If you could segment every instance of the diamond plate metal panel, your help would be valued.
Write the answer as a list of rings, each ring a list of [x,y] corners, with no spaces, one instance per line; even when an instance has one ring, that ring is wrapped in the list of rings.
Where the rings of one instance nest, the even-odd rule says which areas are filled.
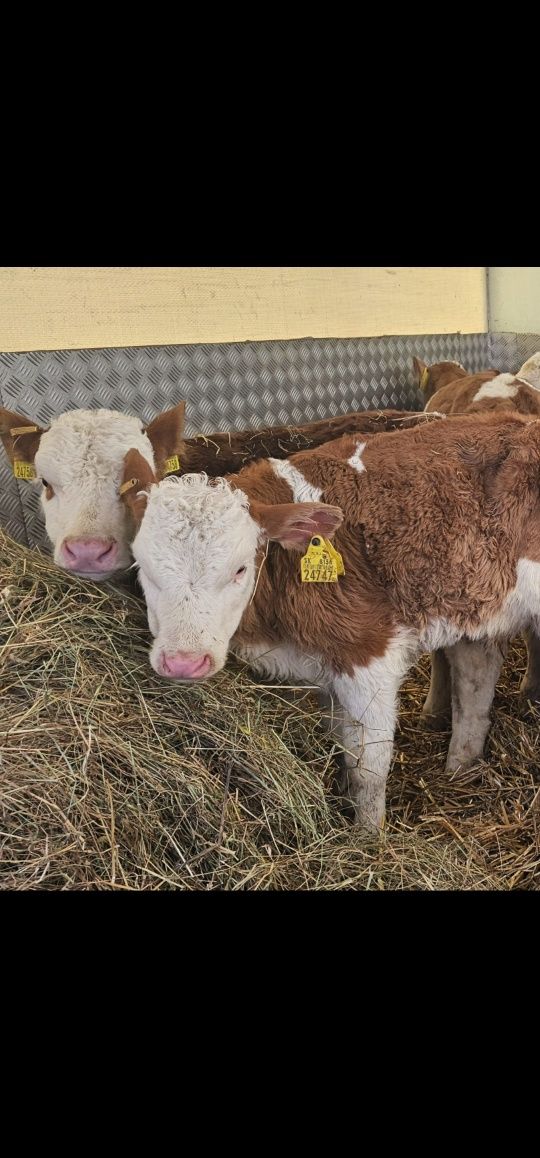
[[[489,335],[490,341],[492,363],[494,367],[506,370],[518,371],[525,361],[540,349],[540,335],[527,333],[519,334],[509,332],[507,333],[493,333]]]
[[[422,400],[414,384],[411,358],[415,353],[428,362],[447,359],[459,360],[473,373],[489,364],[490,335],[446,335],[400,336],[365,339],[306,339],[268,342],[0,354],[0,399],[2,404],[46,426],[57,413],[76,408],[107,408],[124,410],[139,416],[145,421],[184,398],[187,402],[187,434],[206,433],[219,429],[241,429],[269,424],[300,423],[357,409],[386,408],[422,409]],[[0,520],[10,535],[32,546],[47,546],[36,488],[14,480],[2,449],[0,453]]]

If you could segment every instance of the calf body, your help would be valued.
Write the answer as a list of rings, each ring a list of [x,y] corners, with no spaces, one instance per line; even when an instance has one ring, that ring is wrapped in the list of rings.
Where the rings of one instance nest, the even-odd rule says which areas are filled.
[[[477,651],[523,626],[531,614],[540,615],[540,423],[486,416],[391,434],[344,438],[281,462],[270,459],[217,482],[193,475],[157,484],[135,449],[126,459],[124,497],[140,526],[133,545],[154,639],[150,660],[160,675],[206,679],[225,664],[229,646],[257,670],[273,677],[313,682],[340,704],[337,720],[358,821],[374,828],[383,822],[386,776],[390,765],[399,687],[408,668],[421,651],[454,646],[465,637]],[[299,554],[314,536],[330,537],[343,558],[346,573],[334,584],[301,583]],[[456,665],[455,712],[456,747],[465,747],[485,725],[486,704],[470,698],[471,672]]]
[[[133,446],[158,476],[204,470],[210,476],[222,475],[260,457],[283,458],[297,450],[318,445],[344,433],[390,430],[426,422],[426,415],[397,411],[357,412],[296,427],[282,426],[257,431],[223,432],[187,439],[183,436],[185,403],[181,404],[158,416],[146,426],[136,417],[109,410],[73,410],[54,418],[49,429],[44,430],[25,417],[0,407],[0,434],[12,464],[23,462],[27,471],[34,471],[43,482],[41,495],[46,531],[53,545],[56,564],[78,575],[99,580],[131,565],[130,543],[133,527],[118,494],[125,454]]]
[[[526,361],[516,375],[492,370],[470,375],[458,363],[442,362],[428,367],[418,358],[413,359],[419,385],[427,399],[426,412],[435,411],[450,416],[471,414],[515,412],[540,419],[540,353],[536,353]],[[440,651],[433,654],[430,689],[423,710],[424,719],[432,727],[441,727],[450,714],[452,677],[447,655]],[[533,624],[525,633],[529,663],[521,687],[522,695],[529,700],[540,702],[540,638]],[[496,656],[489,658],[485,648],[482,657],[487,666],[486,681],[491,682],[490,672],[498,662]],[[451,656],[454,661],[457,654],[455,649]]]

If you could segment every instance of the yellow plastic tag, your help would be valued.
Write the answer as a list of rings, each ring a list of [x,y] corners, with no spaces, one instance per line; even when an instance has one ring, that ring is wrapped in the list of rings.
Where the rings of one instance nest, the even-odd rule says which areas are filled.
[[[315,536],[311,540],[306,553],[301,560],[301,582],[315,582],[326,583],[337,582],[338,576],[345,573],[342,557],[329,542],[320,536]]]
[[[138,478],[132,478],[127,480],[121,485],[119,489],[119,493],[121,496],[126,493],[134,487],[140,484]]]
[[[10,433],[12,437],[14,437],[29,433],[35,433],[39,431],[39,427],[35,425],[26,425],[28,426],[15,427],[10,429]]]
[[[331,542],[327,540],[323,540],[325,545],[325,549],[336,562],[338,576],[345,575],[345,570],[341,554],[335,549]]]
[[[423,372],[420,382],[420,390],[425,391],[427,387],[429,378],[429,369],[430,368],[426,367]]]
[[[36,471],[33,464],[19,460],[14,460],[13,467],[13,473],[16,478],[28,480],[36,478]]]
[[[169,474],[174,472],[180,470],[180,462],[178,456],[175,455],[170,457],[165,460],[165,474]]]

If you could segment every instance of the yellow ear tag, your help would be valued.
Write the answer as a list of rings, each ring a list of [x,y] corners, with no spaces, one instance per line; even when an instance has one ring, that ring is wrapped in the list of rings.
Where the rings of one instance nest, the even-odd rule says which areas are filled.
[[[326,583],[337,582],[338,576],[345,573],[342,557],[329,542],[320,536],[315,536],[311,540],[306,553],[301,560],[301,582],[315,582]]]
[[[337,567],[337,575],[340,576],[345,574],[345,570],[341,554],[337,551],[329,540],[323,540],[327,552],[329,553],[330,557],[335,559]]]
[[[13,465],[13,473],[16,478],[21,479],[30,480],[36,478],[36,471],[33,464],[19,460],[14,460]]]
[[[423,372],[421,377],[420,384],[420,390],[425,391],[427,387],[429,378],[429,369],[430,368],[426,367]]]
[[[130,490],[139,485],[139,480],[136,478],[132,478],[127,480],[121,485],[119,489],[119,493],[121,496],[126,493]]]
[[[165,460],[165,473],[166,475],[174,472],[180,470],[180,462],[178,456],[175,455],[170,457]]]

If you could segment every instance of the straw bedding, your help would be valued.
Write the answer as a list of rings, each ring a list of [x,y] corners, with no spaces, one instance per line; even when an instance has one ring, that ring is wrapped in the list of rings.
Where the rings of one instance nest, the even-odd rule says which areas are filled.
[[[351,824],[332,792],[337,753],[322,726],[316,702],[308,688],[290,694],[276,686],[257,684],[247,669],[233,662],[213,680],[195,687],[167,684],[150,669],[145,609],[135,584],[97,586],[62,574],[47,557],[18,545],[0,533],[0,889],[155,890],[300,890],[490,890],[538,887],[540,782],[536,746],[540,717],[534,710],[522,721],[517,692],[526,657],[520,641],[514,642],[500,682],[485,760],[465,776],[447,777],[444,766],[448,735],[425,732],[418,718],[430,675],[427,656],[410,673],[403,687],[395,757],[388,784],[386,829],[380,841],[361,836]]]

